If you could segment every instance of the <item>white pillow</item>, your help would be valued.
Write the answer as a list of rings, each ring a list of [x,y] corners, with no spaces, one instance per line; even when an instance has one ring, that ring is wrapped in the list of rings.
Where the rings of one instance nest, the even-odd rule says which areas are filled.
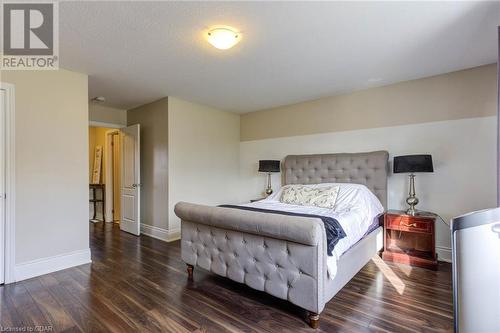
[[[334,209],[340,187],[337,185],[327,187],[317,188],[301,185],[287,185],[282,190],[282,194],[280,198],[280,202],[288,204],[307,206],[314,206],[324,208]]]

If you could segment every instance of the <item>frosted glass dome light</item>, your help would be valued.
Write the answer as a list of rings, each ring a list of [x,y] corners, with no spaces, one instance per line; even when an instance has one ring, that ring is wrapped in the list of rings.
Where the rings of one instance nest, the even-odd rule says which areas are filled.
[[[237,44],[241,38],[238,32],[233,29],[229,27],[217,27],[219,28],[214,28],[208,31],[207,35],[207,39],[209,43],[213,46],[218,49],[225,50],[230,48]]]

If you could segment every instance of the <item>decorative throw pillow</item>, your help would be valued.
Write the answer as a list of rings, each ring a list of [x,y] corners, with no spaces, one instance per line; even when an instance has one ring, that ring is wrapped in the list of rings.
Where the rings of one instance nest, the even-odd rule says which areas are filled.
[[[340,186],[334,186],[317,188],[301,185],[290,185],[284,187],[280,200],[280,202],[297,205],[310,206],[333,209],[335,205]]]

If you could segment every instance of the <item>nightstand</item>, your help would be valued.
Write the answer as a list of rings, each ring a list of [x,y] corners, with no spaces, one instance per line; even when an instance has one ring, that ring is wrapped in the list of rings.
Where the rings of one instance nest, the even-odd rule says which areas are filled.
[[[432,213],[422,212],[414,216],[408,215],[403,211],[390,210],[384,214],[384,250],[382,256],[384,260],[407,264],[420,267],[437,270],[437,255],[435,251],[435,227],[436,215]]]

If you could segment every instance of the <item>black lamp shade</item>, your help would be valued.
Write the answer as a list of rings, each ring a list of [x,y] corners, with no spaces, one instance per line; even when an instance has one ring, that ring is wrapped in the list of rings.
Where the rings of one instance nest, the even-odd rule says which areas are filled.
[[[280,172],[280,161],[278,160],[259,160],[259,172]]]
[[[431,155],[407,155],[403,156],[398,156],[394,157],[393,170],[394,173],[404,173],[427,172],[433,172],[433,164]]]

